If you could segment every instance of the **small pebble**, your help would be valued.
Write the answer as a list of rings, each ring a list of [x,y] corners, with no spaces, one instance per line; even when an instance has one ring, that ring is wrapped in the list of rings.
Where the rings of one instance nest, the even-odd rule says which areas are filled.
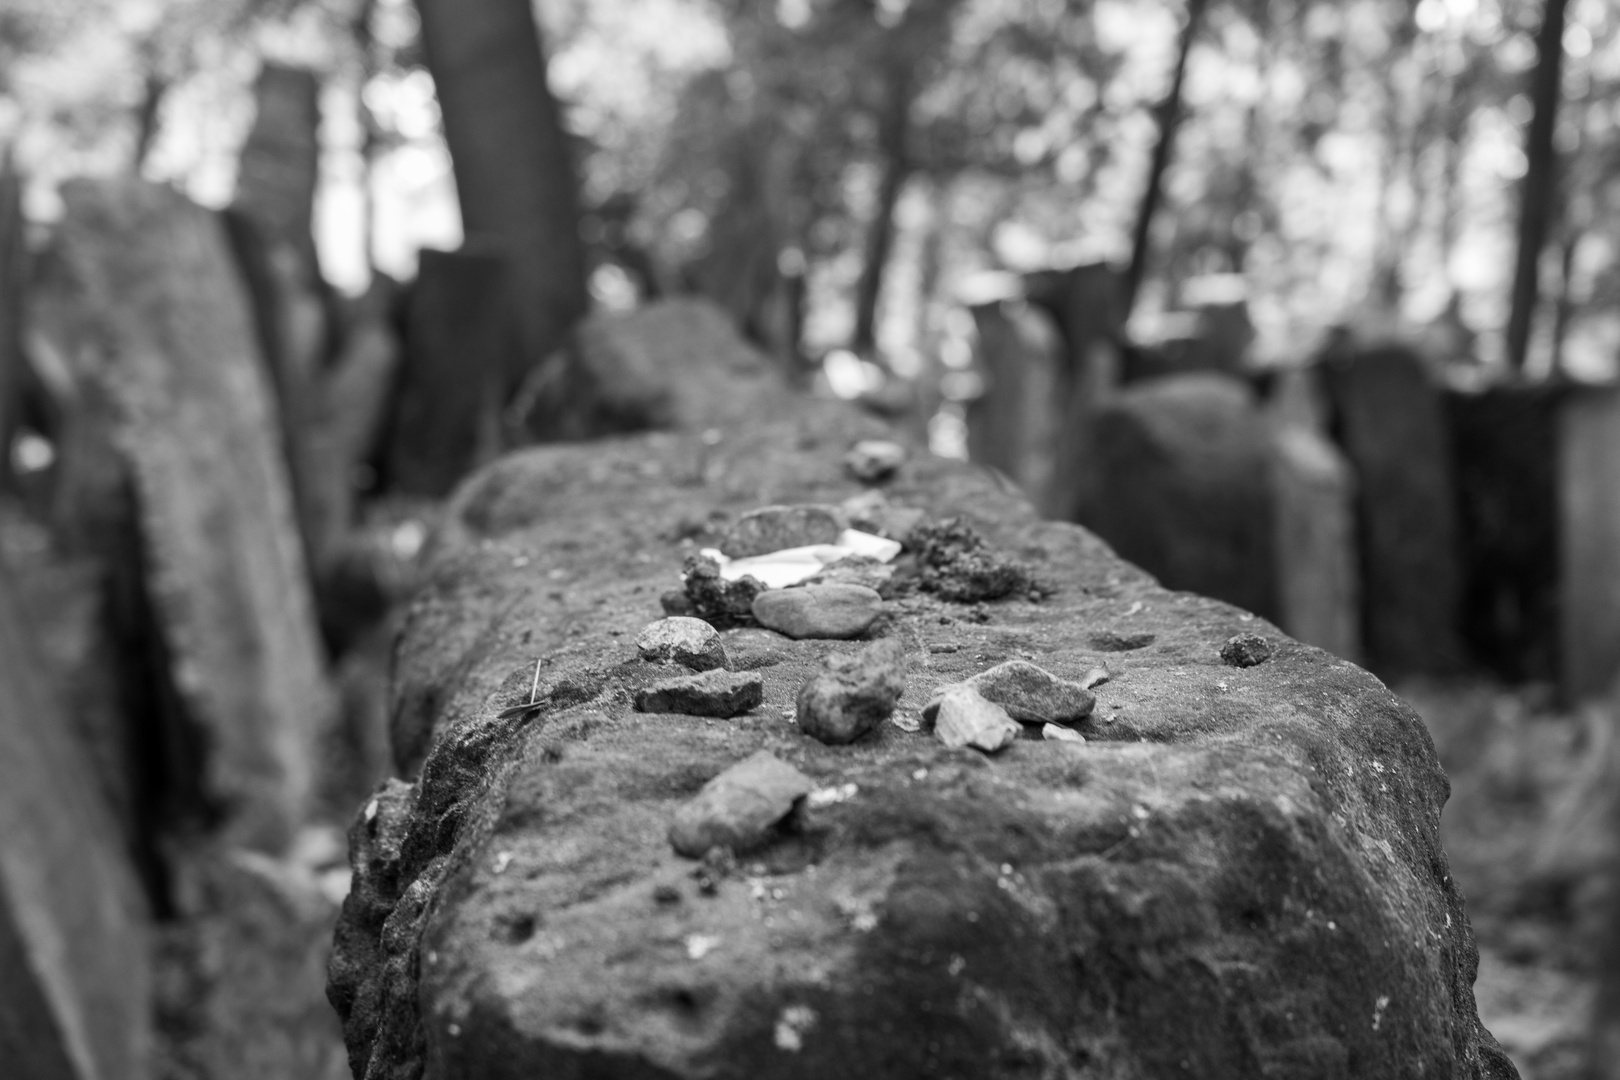
[[[637,637],[636,646],[642,659],[649,662],[665,664],[679,664],[695,671],[705,671],[727,667],[727,654],[719,634],[708,622],[691,617],[673,616],[650,623]]]
[[[665,680],[635,691],[634,704],[637,711],[651,713],[669,713],[726,719],[740,715],[759,705],[763,699],[763,683],[759,675],[715,669],[701,674]]]
[[[961,646],[953,643],[931,643],[928,647],[931,654],[948,654],[958,652]]]
[[[685,857],[702,858],[716,847],[736,852],[755,848],[768,839],[774,828],[816,787],[809,777],[762,749],[711,779],[693,798],[676,811],[668,836],[674,850]]]
[[[667,616],[692,616],[696,609],[693,603],[682,590],[671,590],[663,593],[660,597],[660,606]]]
[[[654,901],[661,905],[671,905],[679,903],[682,899],[680,891],[674,886],[667,884],[662,884],[655,887],[653,894]]]
[[[971,746],[989,753],[995,753],[1019,739],[1020,727],[1001,706],[987,700],[970,686],[959,685],[948,689],[939,698],[936,709],[935,735],[947,747]]]
[[[816,504],[787,506],[767,506],[745,514],[727,530],[719,545],[719,551],[731,558],[744,558],[804,546],[836,543],[846,526],[846,519],[836,507]]]
[[[1090,714],[1096,704],[1094,695],[1078,683],[1058,678],[1037,665],[1023,660],[1011,660],[997,665],[974,676],[962,683],[942,687],[922,711],[925,718],[932,718],[943,695],[959,686],[969,686],[986,699],[1002,707],[1015,720],[1026,723],[1073,722]]]
[[[1049,723],[1042,726],[1042,735],[1045,740],[1085,743],[1086,739],[1083,735],[1069,728]]]
[[[1254,634],[1239,634],[1228,639],[1221,649],[1220,654],[1223,661],[1232,666],[1243,668],[1251,667],[1267,661],[1273,654],[1273,648],[1265,637]]]
[[[845,455],[844,463],[847,470],[853,478],[866,483],[876,483],[892,477],[908,457],[905,448],[899,444],[888,440],[864,440],[859,442]]]
[[[875,728],[890,715],[904,691],[906,679],[904,652],[899,640],[884,637],[855,653],[833,654],[824,659],[820,668],[802,687],[797,698],[797,721],[801,730],[824,743],[837,745],[850,743]]]
[[[1087,690],[1109,681],[1112,677],[1110,672],[1104,668],[1092,668],[1080,681],[1080,686]]]
[[[882,599],[875,590],[860,585],[826,584],[763,591],[755,597],[751,606],[753,617],[763,626],[795,639],[846,639],[856,637],[868,630],[881,611]]]

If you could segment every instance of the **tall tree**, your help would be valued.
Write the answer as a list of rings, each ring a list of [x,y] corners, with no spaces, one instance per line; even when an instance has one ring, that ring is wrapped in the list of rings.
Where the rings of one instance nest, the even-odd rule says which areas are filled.
[[[1527,168],[1520,190],[1521,199],[1515,269],[1506,338],[1508,362],[1513,369],[1521,372],[1525,365],[1539,293],[1539,260],[1549,235],[1557,186],[1557,154],[1553,139],[1562,95],[1563,45],[1567,0],[1545,0],[1542,21],[1537,37],[1538,59],[1532,73],[1530,91],[1533,110],[1525,141]]]
[[[465,236],[502,246],[510,262],[514,314],[522,346],[504,380],[508,395],[529,371],[554,350],[588,306],[585,255],[578,231],[579,199],[575,165],[558,104],[549,87],[541,36],[528,0],[417,0],[427,65],[435,81],[455,177]]]
[[[1121,311],[1123,319],[1128,319],[1146,271],[1151,245],[1152,224],[1162,199],[1163,178],[1173,155],[1175,139],[1182,113],[1183,89],[1188,58],[1207,8],[1207,0],[1188,0],[1183,28],[1170,88],[1157,107],[1158,135],[1149,166],[1149,170],[1134,228],[1131,258],[1123,285]]]

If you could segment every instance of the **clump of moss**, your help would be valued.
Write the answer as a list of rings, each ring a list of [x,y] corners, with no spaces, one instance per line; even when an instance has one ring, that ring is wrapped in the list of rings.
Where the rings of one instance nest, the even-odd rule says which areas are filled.
[[[963,603],[976,603],[1012,595],[1024,595],[1035,601],[1051,593],[1050,588],[1037,580],[1031,568],[1022,561],[995,552],[973,528],[956,517],[941,521],[920,523],[908,535],[904,545],[915,553],[919,577],[918,587],[945,600]]]
[[[722,578],[719,564],[713,559],[699,554],[687,557],[683,567],[684,594],[691,607],[691,614],[720,629],[754,624],[751,608],[754,598],[765,589],[764,584],[749,575],[735,581],[727,581]]]

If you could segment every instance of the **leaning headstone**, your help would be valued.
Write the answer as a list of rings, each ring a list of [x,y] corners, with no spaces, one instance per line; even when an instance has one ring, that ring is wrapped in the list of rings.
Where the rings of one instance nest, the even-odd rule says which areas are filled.
[[[1095,482],[1078,518],[1128,559],[1158,577],[1166,587],[1205,593],[1266,617],[1276,615],[1269,438],[1252,394],[1242,382],[1218,374],[1191,374],[1164,377],[1125,388],[1098,411]]]
[[[1124,367],[1120,273],[1107,263],[1098,262],[1024,275],[1027,300],[1053,315],[1063,340],[1066,362],[1062,364],[1052,407],[1056,412],[1053,462],[1045,496],[1036,499],[1038,510],[1056,520],[1072,521],[1087,498],[1094,481],[1096,411],[1122,383]]]
[[[1565,389],[1553,385],[1496,387],[1475,393],[1448,393],[1446,402],[1454,449],[1461,576],[1460,629],[1470,656],[1509,683],[1558,682],[1560,649],[1558,424]]]
[[[132,180],[74,182],[65,186],[61,244],[81,297],[79,316],[103,345],[90,376],[109,402],[113,437],[133,478],[146,574],[145,587],[161,631],[168,678],[187,717],[201,729],[206,752],[200,787],[226,812],[221,834],[236,843],[275,851],[285,843],[309,806],[317,733],[330,705],[308,575],[296,528],[286,468],[277,446],[277,411],[253,347],[248,309],[236,284],[219,219],[168,188]]]
[[[98,797],[98,784],[60,704],[54,699],[8,572],[0,566],[0,838],[0,1041],[0,1073],[30,1080],[105,1080],[146,1075],[151,1001],[150,968],[144,900],[108,805]]]
[[[1353,661],[1361,656],[1358,572],[1355,541],[1354,478],[1348,462],[1332,443],[1310,428],[1285,422],[1276,425],[1272,433],[1270,478],[1273,507],[1277,621],[1291,636]]]
[[[1336,436],[1357,474],[1358,535],[1362,565],[1363,627],[1368,665],[1387,677],[1454,670],[1464,657],[1457,630],[1459,586],[1455,477],[1447,418],[1441,397],[1418,354],[1402,346],[1340,344],[1324,360]]]
[[[983,393],[968,404],[966,419],[970,460],[995,467],[1019,485],[1043,510],[1050,505],[1061,415],[1063,376],[1062,342],[1047,315],[1030,305],[1012,299],[976,305],[971,309],[977,331],[977,356],[985,382]]]
[[[492,453],[497,440],[501,374],[516,341],[507,301],[508,273],[506,257],[496,250],[475,246],[452,252],[428,249],[421,251],[418,276],[408,303],[402,385],[388,450],[387,467],[389,486],[405,494],[444,496],[475,464]]]
[[[1560,556],[1560,593],[1562,616],[1562,688],[1568,699],[1579,700],[1607,692],[1620,674],[1620,390],[1611,387],[1573,392],[1561,410],[1558,437]]]

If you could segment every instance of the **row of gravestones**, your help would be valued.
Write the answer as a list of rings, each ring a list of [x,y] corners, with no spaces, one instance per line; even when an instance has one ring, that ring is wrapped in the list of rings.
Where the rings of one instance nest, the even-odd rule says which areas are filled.
[[[1570,701],[1602,693],[1620,671],[1620,391],[1564,385],[1506,386],[1471,393],[1442,388],[1422,356],[1406,346],[1339,335],[1307,366],[1255,377],[1238,370],[1242,342],[1233,313],[1222,306],[1200,318],[1212,342],[1171,353],[1134,347],[1116,329],[1109,271],[1093,266],[1029,277],[1024,295],[974,307],[988,392],[968,408],[970,454],[1019,481],[1048,516],[1081,521],[1170,587],[1211,594],[1271,618],[1300,639],[1362,662],[1388,677],[1484,669],[1508,681],[1555,682]]]

